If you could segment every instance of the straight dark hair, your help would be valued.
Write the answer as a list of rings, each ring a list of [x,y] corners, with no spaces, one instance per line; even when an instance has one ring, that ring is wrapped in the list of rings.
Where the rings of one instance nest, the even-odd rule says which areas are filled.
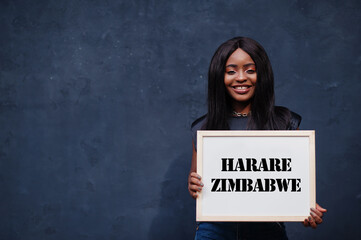
[[[221,44],[215,53],[211,61],[208,73],[208,111],[205,123],[202,128],[209,130],[229,130],[229,126],[227,120],[230,116],[232,109],[232,100],[225,88],[224,80],[225,68],[226,63],[231,54],[239,48],[248,53],[255,63],[256,67],[257,77],[255,92],[251,100],[251,111],[250,118],[248,122],[248,129],[267,130],[279,130],[288,129],[290,125],[291,113],[287,108],[281,107],[275,107],[274,84],[274,79],[272,67],[268,57],[264,49],[259,43],[252,39],[245,37],[235,37]]]

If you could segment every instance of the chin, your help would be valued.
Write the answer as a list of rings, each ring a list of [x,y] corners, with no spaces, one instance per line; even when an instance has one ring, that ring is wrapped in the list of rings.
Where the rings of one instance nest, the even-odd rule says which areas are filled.
[[[243,95],[239,96],[241,95],[235,96],[231,96],[233,100],[237,101],[238,102],[246,103],[250,101],[252,99],[253,95],[253,94],[248,95],[247,93],[247,95]]]

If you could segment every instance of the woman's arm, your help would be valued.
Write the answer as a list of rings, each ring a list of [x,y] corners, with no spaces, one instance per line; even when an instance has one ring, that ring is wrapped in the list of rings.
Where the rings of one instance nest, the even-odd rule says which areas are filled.
[[[201,191],[203,186],[203,184],[201,181],[201,176],[196,173],[197,169],[197,154],[195,150],[194,144],[192,141],[193,150],[191,166],[190,172],[188,178],[188,189],[191,196],[195,199],[196,199],[198,195],[197,193]]]

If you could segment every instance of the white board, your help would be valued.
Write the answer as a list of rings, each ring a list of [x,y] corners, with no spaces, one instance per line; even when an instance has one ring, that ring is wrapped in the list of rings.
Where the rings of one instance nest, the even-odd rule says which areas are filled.
[[[315,206],[315,146],[314,131],[197,131],[197,173],[201,175],[204,186],[197,199],[197,221],[302,221],[309,216],[310,208]],[[251,172],[247,167],[247,162],[254,163]],[[272,172],[271,166],[275,167]],[[275,165],[270,163],[281,163]]]

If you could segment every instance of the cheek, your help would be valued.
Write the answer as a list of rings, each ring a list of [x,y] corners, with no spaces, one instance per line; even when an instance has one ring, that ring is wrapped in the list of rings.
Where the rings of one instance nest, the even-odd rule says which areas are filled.
[[[251,98],[254,97],[256,89],[256,86],[254,82],[254,84],[253,89],[251,93],[251,97],[250,95]]]
[[[257,81],[257,75],[255,75],[251,80],[251,82],[255,85]]]
[[[231,84],[232,82],[231,78],[230,78],[226,76],[224,78],[224,84],[227,85]]]

